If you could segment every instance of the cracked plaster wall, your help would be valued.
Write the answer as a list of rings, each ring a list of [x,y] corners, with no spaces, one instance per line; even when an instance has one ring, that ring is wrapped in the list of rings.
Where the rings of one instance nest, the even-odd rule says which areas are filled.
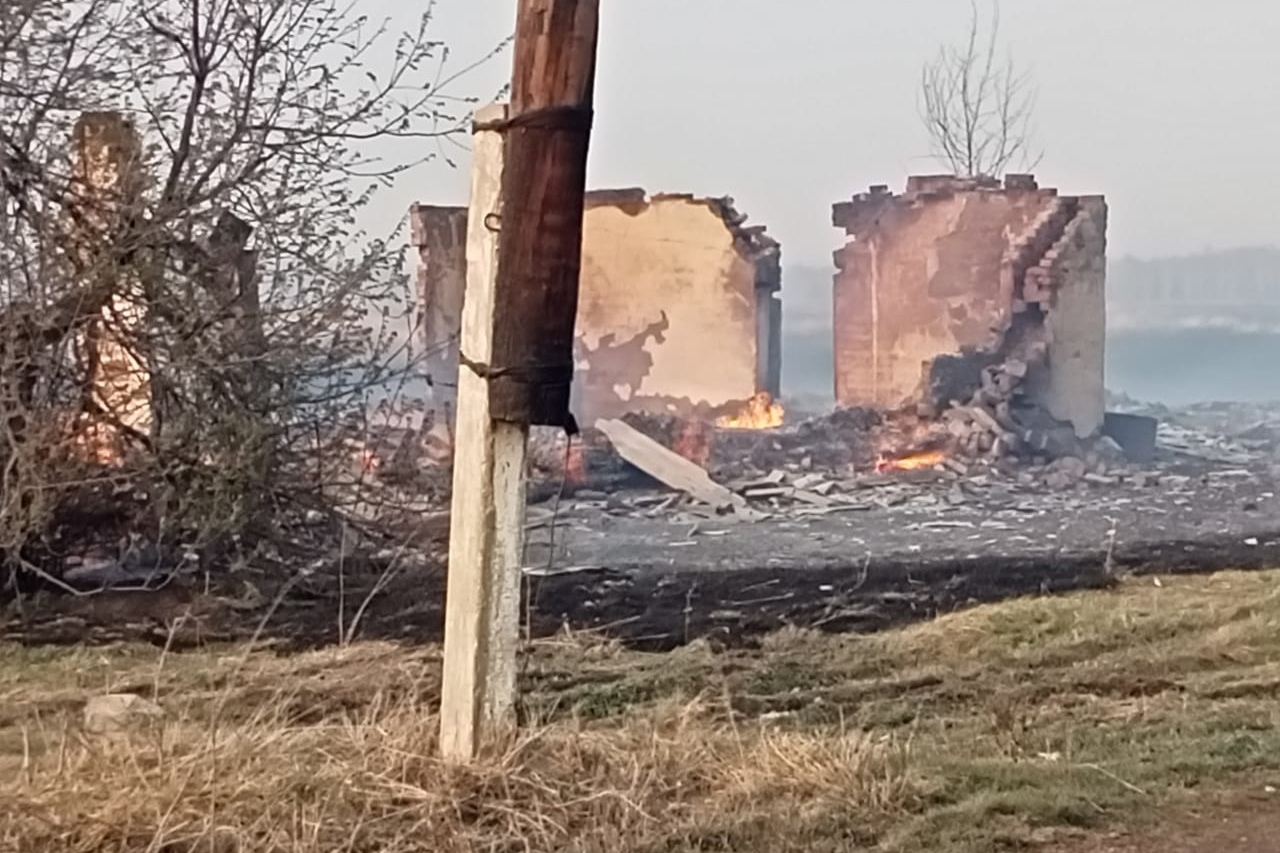
[[[749,227],[727,201],[680,195],[647,196],[641,189],[589,193],[585,214],[572,408],[583,422],[639,411],[710,415],[733,411],[760,389],[778,394],[780,319],[778,246],[757,227]],[[420,257],[418,297],[438,404],[451,403],[456,379],[456,337],[465,282],[465,209],[413,206],[414,238]]]
[[[836,400],[842,405],[901,406],[916,398],[926,364],[939,355],[993,345],[1011,317],[1012,295],[1000,272],[1009,241],[1032,221],[1047,202],[1038,194],[975,192],[891,196],[884,192],[876,206],[843,213],[837,205],[835,223],[851,230],[855,238],[836,254],[834,301],[836,369]]]

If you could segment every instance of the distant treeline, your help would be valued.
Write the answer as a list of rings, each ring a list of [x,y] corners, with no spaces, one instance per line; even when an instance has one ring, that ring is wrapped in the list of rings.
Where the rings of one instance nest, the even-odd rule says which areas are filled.
[[[1148,259],[1122,257],[1110,259],[1108,267],[1108,296],[1114,302],[1177,301],[1280,302],[1280,247],[1250,247],[1224,250],[1207,250],[1196,254]]]

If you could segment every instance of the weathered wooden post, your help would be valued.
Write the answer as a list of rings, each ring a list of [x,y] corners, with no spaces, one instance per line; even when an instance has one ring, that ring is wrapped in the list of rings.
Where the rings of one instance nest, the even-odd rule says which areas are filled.
[[[493,419],[490,407],[487,379],[474,370],[460,369],[458,379],[445,636],[445,652],[441,715],[441,748],[444,755],[465,760],[473,755],[482,731],[504,724],[513,711],[520,586],[519,567],[523,543],[524,475],[527,426]],[[499,217],[504,143],[500,131],[477,129],[474,135],[471,197],[467,230],[467,278],[459,345],[462,353],[488,363],[492,356],[494,302],[497,296],[498,236],[493,228]],[[500,104],[477,112],[477,125],[505,118],[508,110]]]
[[[531,424],[577,429],[569,412],[587,158],[592,114],[599,0],[519,0],[510,107],[494,107],[477,114],[467,244],[468,266],[461,331],[441,719],[441,750],[448,759],[470,760],[482,744],[514,724],[527,436]]]

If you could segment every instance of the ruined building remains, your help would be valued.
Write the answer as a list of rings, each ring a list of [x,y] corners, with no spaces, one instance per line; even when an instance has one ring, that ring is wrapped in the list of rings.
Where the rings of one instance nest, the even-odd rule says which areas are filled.
[[[90,395],[98,416],[80,412],[75,427],[77,445],[99,462],[116,463],[123,457],[124,441],[121,428],[148,435],[153,419],[150,369],[124,341],[142,329],[146,312],[141,283],[136,275],[120,271],[111,258],[110,248],[139,204],[144,182],[141,138],[132,122],[117,112],[87,112],[76,121],[73,133],[75,152],[73,189],[85,214],[73,223],[73,241],[90,296],[84,299],[87,304],[103,303],[97,321],[85,324],[76,341],[76,349],[87,367]]]
[[[778,395],[780,378],[780,249],[761,226],[750,226],[728,199],[696,198],[690,195],[647,195],[643,189],[588,192],[586,204],[578,313],[573,409],[583,424],[629,412],[673,412],[688,416],[715,417],[739,410],[759,392]],[[467,212],[464,208],[415,205],[411,210],[412,243],[419,253],[418,299],[436,410],[451,411],[458,367],[457,344],[466,271]]]
[[[838,404],[894,408],[916,405],[936,411],[972,403],[982,408],[977,420],[991,423],[994,433],[1015,442],[1029,421],[1018,419],[1018,408],[1033,408],[1071,426],[1082,439],[1102,426],[1104,402],[1105,272],[1107,205],[1101,196],[1067,196],[1039,187],[1031,175],[1010,175],[1003,181],[937,176],[911,176],[902,195],[879,186],[833,207],[833,224],[852,238],[835,256],[834,308],[835,390]]]

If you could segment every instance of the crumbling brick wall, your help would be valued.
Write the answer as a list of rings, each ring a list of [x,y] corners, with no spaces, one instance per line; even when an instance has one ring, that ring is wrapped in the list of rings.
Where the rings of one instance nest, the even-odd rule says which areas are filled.
[[[464,208],[431,206],[415,204],[410,209],[410,243],[417,256],[416,284],[417,318],[424,351],[425,370],[431,381],[431,400],[449,405],[456,393],[458,340],[466,271],[466,246],[467,212]]]
[[[117,112],[88,112],[79,117],[73,131],[75,143],[74,186],[85,212],[76,225],[81,266],[91,288],[106,287],[111,291],[98,321],[88,325],[80,340],[80,350],[88,365],[92,399],[101,416],[82,417],[78,439],[88,455],[103,463],[120,462],[124,449],[121,427],[146,436],[151,431],[154,416],[150,372],[135,350],[124,342],[142,329],[146,312],[140,281],[136,275],[118,271],[106,250],[138,201],[142,190],[142,142],[132,122]]]
[[[913,176],[902,195],[879,186],[833,207],[833,223],[853,239],[835,254],[834,313],[836,397],[839,404],[896,407],[929,400],[932,365],[940,356],[971,353],[991,361],[1014,344],[1009,331],[1016,327],[1020,339],[1030,333],[1042,337],[1045,355],[1027,385],[1055,415],[1071,422],[1082,436],[1101,425],[1106,206],[1100,198],[1063,198],[1053,189],[1040,189],[1032,176],[1012,175],[1003,182],[947,176]]]
[[[1033,388],[1052,416],[1072,424],[1081,438],[1101,428],[1105,409],[1106,269],[1106,231],[1108,210],[1104,198],[1093,196],[1074,199],[1072,217],[1055,244],[1040,261],[1039,283],[1024,286],[1022,302],[1030,307],[1038,305],[1043,312],[1046,329],[1047,358],[1040,385]]]
[[[761,226],[750,226],[728,199],[697,198],[691,195],[648,195],[641,189],[588,192],[584,221],[583,249],[576,336],[576,364],[572,404],[584,423],[633,411],[670,412],[711,416],[733,412],[757,392],[780,393],[780,248]],[[420,250],[419,295],[425,340],[434,355],[430,365],[438,404],[448,404],[457,367],[456,339],[465,281],[465,209],[413,206],[413,242]]]

